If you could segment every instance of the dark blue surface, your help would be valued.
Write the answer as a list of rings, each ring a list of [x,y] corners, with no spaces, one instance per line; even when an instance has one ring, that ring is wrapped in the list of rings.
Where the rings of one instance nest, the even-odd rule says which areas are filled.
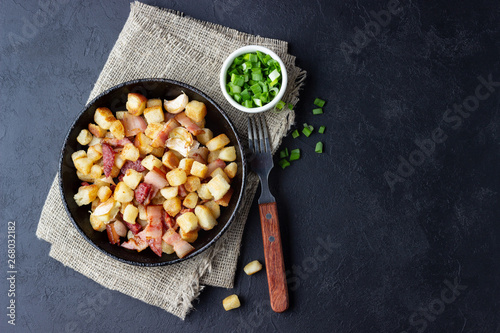
[[[21,2],[4,0],[0,14],[1,43],[0,64],[0,192],[1,244],[6,244],[7,221],[17,221],[17,318],[15,330],[7,323],[6,245],[1,255],[0,301],[4,312],[0,318],[0,332],[91,332],[152,330],[193,332],[249,331],[320,332],[500,332],[500,227],[499,190],[500,84],[478,90],[478,97],[490,93],[472,112],[454,111],[454,104],[473,103],[480,76],[500,83],[500,3],[491,1],[445,2],[403,1],[395,7],[390,1],[247,2],[242,0],[197,2],[169,1],[149,3],[181,11],[196,18],[218,23],[246,32],[287,40],[299,66],[309,71],[297,110],[297,124],[327,125],[326,134],[284,140],[283,147],[302,149],[302,158],[284,171],[275,169],[273,191],[278,201],[291,298],[290,310],[282,314],[270,313],[266,277],[262,272],[248,278],[242,271],[244,264],[255,259],[263,260],[258,211],[255,200],[245,231],[234,289],[205,288],[185,322],[165,312],[119,293],[108,290],[48,257],[49,245],[35,237],[36,225],[48,190],[58,167],[58,155],[67,129],[82,108],[130,11],[128,1],[63,2],[47,9],[44,1]],[[242,308],[225,313],[221,300],[234,292],[240,296]],[[314,97],[327,99],[323,115],[312,116]],[[318,140],[324,141],[325,153],[320,156],[313,151]],[[419,152],[415,141],[427,144],[428,155]],[[385,176],[395,181],[392,190]]]

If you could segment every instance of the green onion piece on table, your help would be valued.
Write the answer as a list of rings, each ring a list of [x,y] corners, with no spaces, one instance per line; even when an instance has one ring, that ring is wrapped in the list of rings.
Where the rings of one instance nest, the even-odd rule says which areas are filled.
[[[323,134],[325,130],[325,126],[320,126],[320,128],[318,130],[319,133],[322,134]]]
[[[298,160],[300,157],[300,149],[293,149],[292,151],[291,149],[290,156],[289,160],[291,161]]]
[[[285,158],[289,156],[289,153],[287,148],[283,149],[285,150],[280,151],[280,153],[279,157],[281,158]]]
[[[315,105],[321,108],[324,106],[325,102],[325,101],[319,98],[316,98],[314,102]]]
[[[298,130],[297,129],[292,132],[292,136],[294,139],[300,136],[300,134]]]
[[[312,111],[314,115],[323,114],[323,112],[322,108],[316,108],[312,110]]]
[[[312,134],[312,130],[309,128],[308,127],[304,127],[302,131],[303,134],[307,137],[308,137]]]
[[[279,165],[280,165],[282,169],[284,169],[289,166],[290,166],[290,164],[286,159],[282,159],[279,161]]]
[[[323,153],[323,143],[321,142],[317,142],[316,146],[315,147],[315,152],[318,153]]]
[[[281,101],[280,101],[276,104],[276,108],[279,110],[282,110],[285,105],[285,102]]]

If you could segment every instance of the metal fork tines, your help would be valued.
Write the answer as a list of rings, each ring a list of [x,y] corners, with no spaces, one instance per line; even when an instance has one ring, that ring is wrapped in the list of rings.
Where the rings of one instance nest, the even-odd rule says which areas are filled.
[[[253,171],[258,174],[261,184],[261,195],[258,201],[259,204],[266,203],[275,202],[275,199],[269,189],[268,180],[269,174],[274,165],[272,156],[268,131],[265,117],[261,115],[256,115],[256,116],[248,118],[248,135],[249,147],[251,151],[250,164]]]

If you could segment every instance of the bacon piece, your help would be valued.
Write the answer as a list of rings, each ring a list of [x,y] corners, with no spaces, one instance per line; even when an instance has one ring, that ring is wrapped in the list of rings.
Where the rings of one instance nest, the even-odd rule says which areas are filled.
[[[115,229],[113,223],[111,223],[106,225],[106,229],[109,241],[112,244],[119,244],[120,242],[120,238]]]
[[[179,127],[179,123],[174,119],[171,119],[165,123],[162,129],[158,131],[156,135],[151,144],[152,147],[155,148],[160,147],[164,147],[167,140],[169,134],[174,128]]]
[[[136,251],[140,252],[148,247],[148,246],[147,242],[144,241],[139,238],[134,238],[136,237],[132,238],[128,241],[122,244],[121,246],[125,248],[133,250],[138,250]]]
[[[123,174],[119,174],[118,179],[120,182],[124,180],[123,179],[125,175]]]
[[[185,112],[180,112],[175,118],[176,120],[190,132],[194,135],[199,135],[203,133],[203,130],[188,117],[186,116]]]
[[[134,238],[139,239],[145,242],[146,242],[146,239],[145,230],[140,231],[142,232],[137,233],[134,237]]]
[[[164,234],[162,238],[166,243],[172,246],[178,241],[182,239],[178,233],[174,230],[172,229],[168,229]]]
[[[125,175],[128,169],[132,169],[136,171],[141,172],[145,171],[147,169],[141,164],[142,160],[140,157],[137,161],[133,162],[134,161],[127,160],[120,170],[121,173]]]
[[[181,239],[180,241],[176,242],[173,246],[174,250],[179,258],[183,258],[184,257],[194,250],[194,247],[186,241]]]
[[[114,161],[115,153],[111,147],[111,146],[105,143],[102,143],[103,166],[103,170],[106,177],[108,177],[111,175],[112,169],[114,165]]]
[[[209,176],[212,172],[218,168],[224,169],[226,167],[226,163],[222,160],[221,159],[217,159],[207,165],[207,175]]]
[[[183,214],[189,212],[193,212],[193,214],[195,210],[190,208],[184,208],[186,207],[182,208],[179,214],[179,216]]]
[[[138,185],[138,186],[135,190],[135,197],[136,201],[140,204],[143,204],[149,196],[152,188],[152,184],[142,183]]]
[[[194,247],[190,244],[181,238],[179,234],[173,229],[168,229],[165,233],[162,238],[166,243],[172,246],[173,246],[174,250],[179,258],[182,258],[194,250]]]
[[[179,186],[178,187],[178,193],[179,197],[183,198],[187,196],[188,193],[186,189],[185,188],[184,184],[183,184]]]
[[[102,144],[107,144],[114,147],[123,147],[127,144],[133,144],[131,140],[127,138],[120,139],[112,138],[105,138],[104,140],[103,138]]]
[[[166,122],[170,120],[171,119],[175,118],[176,114],[168,113],[168,112],[164,114],[164,118]]]
[[[177,225],[176,221],[166,212],[164,212],[163,225],[164,223],[165,230],[167,230],[171,228],[176,229]]]
[[[83,182],[82,181],[81,186],[89,186],[91,185],[87,182]]]
[[[200,163],[205,164],[206,164],[207,159],[209,152],[208,148],[204,147],[200,147],[198,148],[189,150],[188,157],[192,158]]]
[[[152,185],[158,190],[163,188],[169,185],[169,184],[166,178],[166,174],[158,168],[154,166],[153,170],[149,171],[144,178],[144,182]]]
[[[161,257],[162,255],[161,239],[162,235],[163,217],[163,207],[150,205],[146,209],[148,220],[148,224],[144,230],[146,240],[148,244],[155,254]]]
[[[148,206],[151,202],[154,197],[155,197],[159,190],[154,186],[152,186],[148,196],[147,197],[143,203],[144,206]]]
[[[136,235],[140,232],[142,228],[141,224],[136,222],[135,224],[132,224],[125,221],[123,221],[123,222],[129,230],[131,230],[134,235]]]
[[[143,118],[139,116],[135,116],[129,113],[125,113],[123,119],[123,123],[125,131],[125,136],[129,137],[137,135],[137,134],[145,131],[147,127],[147,123],[146,122]]]

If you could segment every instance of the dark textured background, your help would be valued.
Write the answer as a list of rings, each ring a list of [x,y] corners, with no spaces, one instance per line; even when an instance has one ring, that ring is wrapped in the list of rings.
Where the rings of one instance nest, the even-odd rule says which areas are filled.
[[[258,211],[255,201],[246,227],[234,290],[205,288],[185,322],[157,308],[106,289],[48,257],[49,245],[34,236],[44,199],[57,169],[58,156],[66,130],[83,106],[128,15],[128,1],[93,1],[79,4],[67,1],[43,10],[45,2],[4,0],[1,4],[0,105],[0,191],[1,243],[1,276],[6,276],[6,221],[17,221],[17,332],[130,332],[145,328],[158,331],[197,331],[400,332],[500,332],[499,193],[500,86],[455,130],[441,119],[447,109],[473,95],[480,75],[500,82],[500,4],[496,1],[470,1],[461,4],[450,1],[401,1],[402,11],[346,61],[340,43],[352,44],[357,30],[371,25],[370,12],[386,9],[387,1],[285,1],[146,1],[151,4],[176,9],[193,17],[221,24],[250,33],[286,40],[299,65],[309,73],[297,110],[297,124],[327,125],[326,134],[284,140],[283,147],[302,149],[302,158],[286,170],[274,170],[274,192],[279,202],[287,268],[290,272],[291,309],[283,314],[270,313],[265,273],[249,277],[242,273],[242,266],[253,259],[263,260]],[[416,146],[413,141],[427,139],[438,126],[449,136],[406,181],[397,183],[393,192],[385,181],[384,172],[397,170],[400,155],[407,159]],[[6,279],[0,278],[1,306],[0,332],[13,331],[6,323]],[[240,295],[242,308],[226,313],[220,304],[223,298],[233,293]],[[324,115],[312,116],[313,100],[318,96],[328,100]],[[453,298],[444,280],[457,281],[463,286]],[[317,155],[313,149],[318,140],[325,141],[325,154]],[[25,40],[14,49],[9,38],[16,34]],[[320,239],[332,243],[329,253],[320,249]],[[36,24],[35,31],[29,31],[30,24]]]

